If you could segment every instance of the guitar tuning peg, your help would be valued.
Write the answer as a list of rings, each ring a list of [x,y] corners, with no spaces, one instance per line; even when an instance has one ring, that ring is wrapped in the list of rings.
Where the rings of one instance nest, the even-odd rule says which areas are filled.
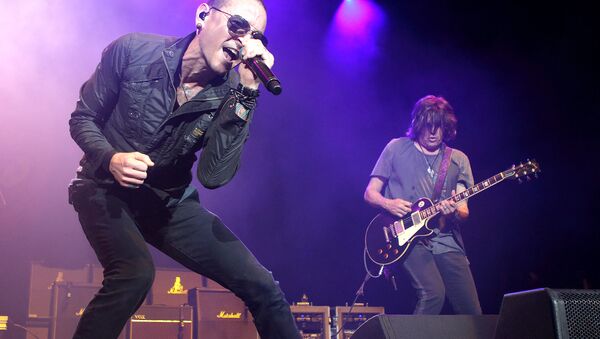
[[[538,178],[539,177],[537,173],[534,173],[534,176],[537,180]]]
[[[522,178],[519,178],[517,179],[519,184],[522,184],[523,182]]]

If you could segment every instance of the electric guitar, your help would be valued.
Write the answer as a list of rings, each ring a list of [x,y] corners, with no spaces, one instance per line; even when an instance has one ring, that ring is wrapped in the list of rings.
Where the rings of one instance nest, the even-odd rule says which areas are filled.
[[[407,253],[409,248],[421,238],[427,237],[433,234],[435,228],[428,225],[430,221],[440,213],[439,202],[435,204],[428,198],[421,198],[412,204],[410,213],[399,219],[387,213],[380,213],[369,224],[365,233],[365,246],[366,252],[371,261],[379,265],[387,265],[398,261]],[[520,183],[524,177],[529,179],[532,175],[536,177],[540,170],[538,163],[534,160],[530,160],[517,166],[513,165],[510,169],[499,173],[447,199],[449,201],[459,202],[475,195],[507,179],[518,179]]]

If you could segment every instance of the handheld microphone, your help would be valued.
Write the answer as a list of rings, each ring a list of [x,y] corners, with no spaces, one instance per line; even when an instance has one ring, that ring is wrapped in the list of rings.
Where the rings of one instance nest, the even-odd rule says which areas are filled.
[[[271,70],[263,61],[260,57],[255,57],[245,60],[244,62],[261,81],[268,90],[275,95],[279,95],[282,91],[281,83]]]

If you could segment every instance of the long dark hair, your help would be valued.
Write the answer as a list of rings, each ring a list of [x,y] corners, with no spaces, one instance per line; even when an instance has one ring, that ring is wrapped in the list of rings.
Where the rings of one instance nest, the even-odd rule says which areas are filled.
[[[453,140],[456,136],[457,132],[457,118],[451,105],[442,97],[438,97],[431,95],[427,95],[416,102],[411,115],[411,124],[406,134],[411,139],[416,140],[423,129],[428,128],[441,128],[443,133],[443,140],[446,142]]]

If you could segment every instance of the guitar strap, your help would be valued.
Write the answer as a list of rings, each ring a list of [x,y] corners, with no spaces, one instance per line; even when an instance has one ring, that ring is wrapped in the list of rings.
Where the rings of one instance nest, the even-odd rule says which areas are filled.
[[[438,170],[438,175],[436,183],[434,189],[432,199],[435,203],[440,197],[441,193],[445,180],[449,166],[451,158],[452,149],[444,144],[443,150],[444,154]]]

